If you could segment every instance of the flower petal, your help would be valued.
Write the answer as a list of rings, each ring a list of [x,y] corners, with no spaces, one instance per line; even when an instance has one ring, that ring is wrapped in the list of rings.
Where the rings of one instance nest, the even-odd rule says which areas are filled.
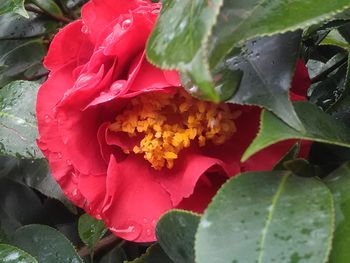
[[[49,50],[44,60],[44,64],[47,69],[54,71],[65,65],[74,61],[76,67],[87,62],[91,55],[93,50],[93,46],[85,34],[84,35],[81,31],[83,24],[81,20],[77,20],[63,28],[56,34],[52,42],[51,42]]]
[[[119,164],[112,155],[107,173],[107,192],[102,217],[107,225],[113,233],[122,238],[133,241],[142,242],[146,242],[155,241],[155,225],[161,215],[172,207],[169,195],[160,185],[156,180],[156,176],[148,165],[141,157],[131,155]]]

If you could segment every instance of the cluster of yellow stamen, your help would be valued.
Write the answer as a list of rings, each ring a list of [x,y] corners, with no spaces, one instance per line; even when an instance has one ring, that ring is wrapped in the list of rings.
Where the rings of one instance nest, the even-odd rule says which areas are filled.
[[[170,169],[174,166],[174,160],[178,158],[179,152],[184,149],[190,147],[191,141],[197,140],[200,147],[205,146],[207,141],[210,141],[216,145],[221,145],[226,141],[236,132],[236,128],[234,120],[240,116],[241,111],[231,111],[227,104],[216,104],[198,100],[193,98],[184,91],[181,90],[174,94],[156,93],[149,93],[133,98],[126,108],[116,117],[115,122],[110,125],[109,130],[116,132],[122,132],[127,133],[131,138],[141,134],[144,135],[139,144],[131,150],[136,154],[143,154],[145,159],[149,161],[154,169],[159,170],[165,166]],[[130,152],[126,149],[126,153]]]

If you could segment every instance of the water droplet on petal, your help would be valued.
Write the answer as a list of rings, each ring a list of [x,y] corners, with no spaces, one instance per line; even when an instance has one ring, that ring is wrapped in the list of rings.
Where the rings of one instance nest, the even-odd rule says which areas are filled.
[[[88,34],[89,33],[89,29],[87,25],[83,25],[81,29],[81,32],[85,34]]]
[[[123,31],[124,30],[128,29],[131,25],[132,23],[131,19],[125,19],[122,23],[121,28],[122,26]]]
[[[147,236],[151,236],[152,232],[151,233],[151,229],[146,229],[146,234]]]
[[[121,81],[117,81],[115,82],[111,85],[110,89],[113,94],[118,94],[124,86],[124,83],[119,82]]]
[[[58,152],[57,154],[57,158],[60,159],[62,159],[62,153]]]
[[[119,227],[111,227],[110,230],[116,234],[118,236],[126,239],[131,241],[137,239],[140,235],[142,231],[142,229],[140,225],[132,221],[130,221],[125,224]]]

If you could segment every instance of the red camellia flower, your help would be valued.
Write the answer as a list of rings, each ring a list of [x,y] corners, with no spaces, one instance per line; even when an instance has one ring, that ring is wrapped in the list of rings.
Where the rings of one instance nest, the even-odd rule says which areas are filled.
[[[205,208],[224,181],[242,171],[253,170],[270,170],[294,143],[290,141],[274,145],[257,154],[244,163],[240,163],[241,156],[258,132],[260,108],[228,104],[215,104],[197,100],[188,95],[181,86],[177,73],[172,71],[163,71],[149,64],[145,57],[145,44],[159,13],[160,5],[146,0],[92,0],[82,8],[82,19],[68,25],[58,33],[52,42],[44,64],[50,71],[49,79],[39,89],[37,104],[37,114],[40,138],[38,144],[48,160],[53,174],[66,195],[78,206],[86,210],[90,215],[103,220],[112,232],[125,239],[143,242],[155,240],[154,230],[157,221],[162,214],[172,208],[180,208],[200,212]],[[301,74],[304,81],[295,80],[300,91],[309,85],[308,75]],[[299,62],[297,71],[305,72],[304,64]]]

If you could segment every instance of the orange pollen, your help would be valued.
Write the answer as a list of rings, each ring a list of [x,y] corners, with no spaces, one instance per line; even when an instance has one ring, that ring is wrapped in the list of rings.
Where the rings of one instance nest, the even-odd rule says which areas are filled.
[[[123,132],[132,137],[142,134],[143,136],[139,144],[131,150],[136,154],[143,154],[144,158],[149,161],[154,169],[160,170],[165,166],[169,169],[173,168],[174,162],[178,157],[181,150],[190,147],[192,142],[197,141],[199,147],[203,147],[209,141],[216,145],[221,145],[231,138],[236,131],[236,126],[234,120],[241,116],[241,111],[232,111],[228,104],[216,104],[198,100],[192,97],[183,90],[179,90],[176,94],[154,93],[149,93],[133,98],[126,108],[116,117],[115,122],[110,125],[109,129],[114,132]],[[129,150],[123,151],[128,154]]]

